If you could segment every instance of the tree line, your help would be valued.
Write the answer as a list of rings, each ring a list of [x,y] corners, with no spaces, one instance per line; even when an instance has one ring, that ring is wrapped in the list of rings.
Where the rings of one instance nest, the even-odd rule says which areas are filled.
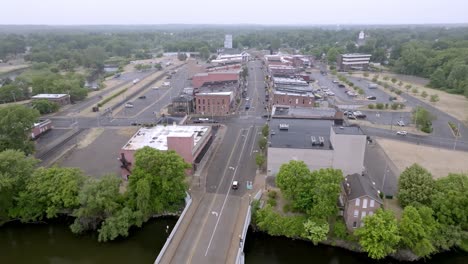
[[[372,259],[381,259],[401,249],[410,249],[416,256],[426,258],[435,253],[452,249],[458,247],[468,252],[468,179],[467,174],[450,174],[446,177],[435,180],[428,171],[416,164],[408,168],[400,175],[399,182],[398,200],[403,210],[401,217],[397,219],[393,211],[389,209],[378,209],[374,215],[363,217],[364,226],[356,229],[353,233],[348,233],[342,218],[336,216],[338,211],[337,202],[343,177],[340,170],[326,169],[311,172],[303,161],[291,161],[282,165],[276,179],[276,183],[288,203],[283,209],[283,213],[275,207],[277,202],[271,203],[271,199],[277,195],[270,195],[267,205],[260,209],[258,203],[254,204],[253,217],[255,226],[271,235],[310,240],[315,244],[326,240],[331,241],[335,239],[347,240],[352,244],[356,242]]]
[[[80,169],[55,167],[49,168],[35,168],[39,161],[17,150],[7,150],[0,152],[0,225],[12,221],[19,221],[26,223],[45,221],[62,216],[72,216],[74,220],[70,227],[71,231],[76,234],[81,234],[88,231],[97,231],[99,241],[104,242],[129,235],[129,229],[133,226],[139,227],[155,215],[178,212],[183,206],[187,188],[185,181],[185,170],[190,167],[180,156],[173,151],[162,152],[149,147],[146,147],[135,152],[135,164],[133,172],[128,181],[128,186],[124,187],[122,180],[114,175],[107,175],[97,179],[87,176]]]

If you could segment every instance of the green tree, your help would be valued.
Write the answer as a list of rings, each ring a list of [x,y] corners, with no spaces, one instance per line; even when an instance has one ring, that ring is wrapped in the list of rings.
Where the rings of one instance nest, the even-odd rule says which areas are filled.
[[[397,222],[394,215],[391,211],[385,211],[379,208],[374,215],[364,217],[364,226],[358,229],[354,232],[359,238],[359,243],[368,254],[368,256],[374,259],[381,259],[391,253],[394,253],[401,238],[398,231]]]
[[[411,206],[406,206],[404,209],[401,220],[399,224],[399,228],[401,237],[401,241],[403,245],[409,248],[417,255],[421,257],[427,256],[436,250],[435,249],[431,241],[431,233],[428,233],[424,224],[425,224],[418,211],[415,207]]]
[[[419,92],[420,91],[416,88],[412,88],[412,93],[414,94],[418,94]]]
[[[422,91],[421,93],[421,97],[426,98],[428,95],[429,94],[425,91]]]
[[[142,222],[141,224],[140,220],[143,219],[141,212],[136,212],[127,207],[124,207],[113,215],[105,220],[98,231],[99,232],[98,241],[103,242],[114,240],[118,237],[127,237],[129,234],[129,229],[134,225],[141,227]]]
[[[260,170],[261,169],[263,168],[266,161],[265,155],[258,153],[256,156],[256,164]]]
[[[263,151],[267,150],[266,149],[267,143],[267,139],[265,137],[261,137],[263,138],[260,138],[258,142],[259,148]]]
[[[60,107],[58,103],[49,101],[50,100],[45,99],[42,99],[38,100],[34,100],[32,103],[33,108],[39,111],[40,114],[46,114],[53,113],[59,110]]]
[[[131,208],[142,213],[144,222],[153,214],[161,213],[164,211],[176,211],[182,203],[186,194],[187,186],[185,182],[185,171],[191,167],[174,151],[160,151],[150,147],[145,147],[135,152],[135,166],[129,179],[128,189]]]
[[[320,242],[326,240],[329,230],[329,225],[327,221],[321,220],[315,220],[309,219],[304,223],[304,227],[305,233],[304,237],[312,241],[314,245],[316,245]]]
[[[34,168],[38,161],[31,157],[26,157],[24,153],[16,150],[7,150],[0,152],[0,227],[3,222],[8,220],[11,214],[10,211],[14,210],[17,204],[17,196],[19,192],[24,190],[27,182],[33,173]]]
[[[327,59],[329,63],[333,63],[336,62],[339,54],[339,52],[337,48],[332,47],[332,48],[329,49],[327,53]]]
[[[71,230],[75,233],[80,233],[89,230],[96,230],[99,225],[106,219],[112,216],[122,207],[123,199],[122,195],[119,192],[120,179],[113,175],[108,175],[98,180],[89,178],[79,192],[78,197],[80,207],[74,211],[72,215],[76,217],[74,222],[71,226]]]
[[[313,184],[313,189],[312,198],[313,202],[311,206],[307,211],[308,215],[313,217],[315,219],[321,219],[328,220],[328,218],[337,214],[338,210],[336,201],[338,200],[341,190],[341,184],[343,180],[343,175],[341,170],[331,169],[319,169],[321,170],[316,170],[311,173]]]
[[[464,174],[449,174],[448,176],[439,179],[435,181],[435,186],[433,194],[431,198],[431,206],[435,213],[436,217],[441,224],[456,226],[460,226],[464,229],[468,229],[468,211],[465,209],[468,208],[468,176]]]
[[[302,238],[305,232],[304,227],[305,217],[301,216],[283,216],[278,213],[274,211],[271,205],[267,204],[263,209],[256,210],[253,218],[256,225],[259,229],[267,233],[272,236],[285,236],[291,238]]]
[[[187,59],[187,55],[184,53],[178,53],[177,58],[181,61],[185,61]]]
[[[429,111],[422,107],[418,106],[413,110],[412,117],[413,122],[417,125],[415,126],[425,132],[430,133],[432,129],[431,126],[432,126],[432,122],[436,117],[429,112]]]
[[[268,137],[269,135],[269,128],[268,124],[265,124],[262,128],[262,134],[264,137]]]
[[[34,150],[34,143],[30,141],[30,133],[31,129],[38,118],[39,114],[37,110],[28,108],[22,105],[13,105],[0,108],[0,151],[3,151],[7,149],[14,149],[22,151],[30,155]]]
[[[207,60],[210,56],[210,51],[208,47],[207,46],[203,46],[199,51],[200,52],[200,56],[204,59]]]
[[[285,197],[291,200],[294,207],[299,208],[309,207],[312,201],[311,189],[309,185],[312,182],[311,173],[307,166],[303,161],[299,161],[291,160],[290,162],[282,165],[281,166],[276,178],[276,184],[281,190]],[[307,206],[297,206],[298,203],[302,204],[306,202]],[[297,202],[301,200],[304,201]]]
[[[53,167],[51,168],[41,168],[37,169],[32,177],[27,181],[25,189],[19,193],[18,202],[18,207],[13,214],[23,222],[42,220],[44,217],[49,219],[54,218],[59,214],[65,214],[70,213],[79,206],[78,194],[84,182],[85,177],[79,169],[75,168],[65,168]]]
[[[398,194],[398,199],[402,207],[405,207],[409,205],[429,205],[433,191],[434,185],[434,181],[431,174],[425,169],[417,164],[413,164],[413,165],[405,169],[401,174],[399,178],[398,185],[399,189]]]

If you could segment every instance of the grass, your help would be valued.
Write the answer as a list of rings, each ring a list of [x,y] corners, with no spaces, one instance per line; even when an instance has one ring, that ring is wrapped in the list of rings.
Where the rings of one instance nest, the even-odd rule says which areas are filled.
[[[101,107],[107,103],[111,100],[127,91],[128,88],[125,88],[123,89],[109,97],[105,99],[98,103],[98,107]]]

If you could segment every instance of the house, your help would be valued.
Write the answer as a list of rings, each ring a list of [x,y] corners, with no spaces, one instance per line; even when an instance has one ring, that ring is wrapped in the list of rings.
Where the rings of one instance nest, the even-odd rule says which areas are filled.
[[[348,230],[352,231],[357,228],[363,226],[363,222],[362,219],[366,216],[373,215],[378,208],[382,207],[383,201],[380,197],[380,193],[375,186],[374,182],[365,174],[356,174],[348,175],[342,183],[342,190],[339,198],[343,211],[343,216]]]

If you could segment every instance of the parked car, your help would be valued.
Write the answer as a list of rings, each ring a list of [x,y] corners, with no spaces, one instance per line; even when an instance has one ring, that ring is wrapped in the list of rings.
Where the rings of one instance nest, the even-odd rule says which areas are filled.
[[[369,99],[367,100],[376,100],[376,96],[369,96],[365,98]]]
[[[133,103],[132,103],[129,102],[125,104],[124,107],[127,108],[133,108],[134,107]]]
[[[353,115],[353,114],[349,114],[347,115],[348,119],[356,120],[356,116]]]
[[[405,126],[405,123],[401,120],[397,122],[397,125],[402,127]]]
[[[354,111],[353,114],[355,117],[360,118],[366,118],[366,115],[364,114],[360,111]]]
[[[397,131],[396,134],[399,135],[406,136],[407,135],[407,131]]]
[[[154,90],[158,90],[160,88],[156,86],[155,86],[151,88]]]
[[[347,87],[343,84],[338,84],[338,87],[340,88],[344,88]]]
[[[340,81],[336,80],[331,81],[334,83],[338,83]]]
[[[393,96],[390,96],[389,99],[389,101],[392,101],[397,100],[397,97]]]
[[[140,96],[137,98],[142,99],[146,99],[146,96],[142,95],[144,96]]]

